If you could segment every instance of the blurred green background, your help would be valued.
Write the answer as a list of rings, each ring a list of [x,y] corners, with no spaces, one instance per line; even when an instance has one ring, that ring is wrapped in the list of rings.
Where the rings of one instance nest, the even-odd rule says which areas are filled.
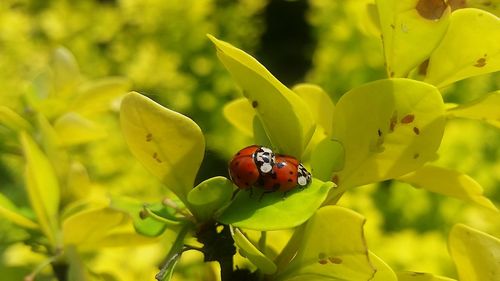
[[[351,88],[373,80],[385,78],[382,48],[373,15],[366,5],[374,1],[362,0],[339,1],[219,0],[2,0],[0,4],[0,104],[10,107],[20,114],[29,114],[25,94],[36,90],[51,64],[52,54],[57,47],[64,46],[74,55],[85,81],[111,76],[120,76],[128,79],[133,90],[147,95],[167,107],[191,117],[204,130],[208,149],[197,182],[215,175],[227,175],[227,162],[230,156],[241,147],[251,143],[251,139],[232,128],[222,115],[222,108],[225,103],[241,95],[228,73],[218,61],[213,46],[205,36],[208,32],[252,54],[288,87],[301,82],[317,83],[327,91],[334,101]],[[500,237],[500,219],[484,209],[395,182],[385,182],[381,184],[357,188],[346,195],[339,204],[354,209],[367,217],[366,237],[370,248],[396,270],[426,271],[452,277],[457,276],[445,245],[449,230],[454,223],[461,222]],[[168,192],[136,162],[126,148],[118,124],[118,113],[116,108],[92,117],[107,132],[107,136],[69,149],[69,157],[84,164],[97,191],[104,194],[133,196],[144,201],[158,200]],[[469,174],[483,186],[486,195],[498,205],[500,201],[500,134],[494,127],[477,121],[454,120],[449,122],[440,151],[439,164]],[[150,280],[156,271],[156,265],[168,249],[168,232],[162,243],[143,247],[107,249],[93,254],[90,260],[94,271],[107,272],[117,280]],[[29,206],[23,190],[22,163],[14,143],[17,137],[0,125],[0,190],[21,207]],[[11,244],[26,235],[6,221],[0,221],[0,271],[7,272],[14,278],[29,273],[41,259],[22,244]],[[465,80],[444,89],[443,94],[446,102],[463,103],[500,88],[500,75],[495,73]],[[214,280],[210,267],[203,266],[200,255],[188,254],[183,260],[176,276],[180,280]]]

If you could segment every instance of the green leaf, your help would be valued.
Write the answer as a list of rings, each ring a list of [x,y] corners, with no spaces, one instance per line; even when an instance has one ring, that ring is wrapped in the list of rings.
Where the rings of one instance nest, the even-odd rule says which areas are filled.
[[[332,126],[333,118],[332,119],[335,106],[329,95],[320,87],[316,85],[312,84],[307,84],[299,84],[294,86],[292,90],[296,93],[302,98],[312,114],[315,121],[318,127],[323,129],[323,131],[326,135],[330,135]]]
[[[32,130],[32,126],[23,118],[11,109],[8,107],[4,106],[0,106],[0,125],[2,125],[14,131],[30,131]]]
[[[415,67],[427,58],[443,37],[449,24],[450,10],[445,1],[441,0],[436,1],[430,0],[376,0],[377,4],[385,56],[387,73],[389,77],[406,77],[410,70]]]
[[[15,205],[6,197],[0,192],[0,216],[22,227],[32,229],[38,229],[38,225],[30,219],[21,214]]]
[[[68,112],[57,119],[54,123],[54,129],[58,136],[59,144],[63,146],[69,146],[82,144],[96,140],[100,139],[106,136],[105,130],[90,120],[83,117],[77,113],[73,112]]]
[[[337,206],[327,206],[318,210],[314,216],[307,222],[304,234],[296,255],[285,270],[277,275],[276,280],[291,280],[295,281],[304,280],[353,280],[370,280],[374,277],[376,270],[370,261],[365,239],[364,240],[363,228],[365,220],[362,216],[348,209]]]
[[[188,192],[192,189],[196,174],[203,158],[205,145],[203,134],[197,124],[187,117],[179,113],[165,108],[148,98],[137,93],[133,92],[126,95],[122,102],[120,118],[122,130],[127,143],[132,153],[151,173],[157,177],[185,203]]]
[[[26,162],[25,171],[25,176],[27,191],[31,206],[35,213],[41,229],[48,239],[52,246],[57,246],[58,220],[58,214],[60,194],[59,184],[55,173],[48,159],[30,136],[26,132],[21,132],[21,141]]]
[[[92,280],[89,271],[85,265],[75,246],[73,245],[71,246],[67,246],[65,249],[66,256],[69,264],[67,275],[68,280],[73,281],[88,281]]]
[[[208,179],[198,185],[188,193],[187,200],[190,205],[190,209],[199,221],[205,221],[211,219],[216,211],[231,200],[233,189],[233,183],[227,178],[219,176]]]
[[[222,213],[216,220],[225,224],[230,224],[235,227],[266,231],[290,228],[300,225],[312,216],[316,210],[323,202],[329,190],[333,187],[333,183],[329,182],[323,182],[314,178],[310,185],[302,190],[297,189],[287,194],[285,198],[283,193],[277,192],[266,194],[265,193],[261,199],[262,191],[255,187],[252,194],[248,191],[240,191],[228,207]]]
[[[240,98],[232,101],[226,104],[223,109],[223,113],[226,119],[235,127],[248,136],[253,136],[253,120],[255,116],[255,112],[246,98]]]
[[[424,81],[435,85],[440,88],[459,80],[478,75],[494,72],[500,70],[500,50],[498,46],[498,38],[500,38],[500,22],[498,18],[492,14],[478,9],[467,8],[457,10],[452,13],[448,30],[441,42],[432,54],[430,58],[427,70],[427,74]]]
[[[231,233],[236,245],[239,249],[239,251],[242,255],[248,259],[264,274],[272,274],[277,271],[277,267],[275,264],[270,258],[265,255],[254,245],[249,240],[238,228],[231,228]]]
[[[475,281],[492,280],[500,280],[500,240],[487,234],[461,224],[457,224],[451,229],[449,240],[449,250],[458,272],[459,280]]]
[[[268,147],[273,147],[273,146],[269,138],[261,121],[258,116],[254,116],[253,123],[253,138],[255,143],[261,145]]]
[[[466,104],[453,107],[447,110],[447,117],[454,118],[458,117],[474,119],[483,120],[500,129],[500,90],[498,90]]]
[[[335,181],[332,177],[332,173],[338,171],[342,170],[344,165],[345,159],[345,151],[343,145],[339,141],[332,139],[325,139],[319,143],[312,152],[311,159],[312,173],[315,177],[324,181],[330,180]]]
[[[345,151],[345,161],[342,171],[332,173],[332,179],[337,182],[342,189],[395,178],[417,169],[430,160],[434,159],[443,134],[445,121],[444,116],[444,107],[441,95],[436,88],[428,84],[408,79],[388,79],[372,82],[351,90],[341,97],[335,108],[332,139],[341,142]]]
[[[99,208],[101,209],[86,210],[75,214],[65,219],[62,224],[63,236],[65,245],[74,245],[82,249],[92,249],[100,247],[98,243],[110,233],[113,229],[122,225],[126,222],[127,217],[124,213],[110,208]]]
[[[369,281],[400,281],[392,269],[380,258],[370,251],[369,254],[369,258],[373,266],[376,270],[374,277]]]
[[[456,280],[445,277],[438,276],[428,273],[418,272],[406,271],[402,271],[404,272],[399,272],[397,273],[398,281],[456,281]]]
[[[312,115],[304,101],[296,94],[275,78],[268,70],[252,57],[241,50],[223,41],[219,40],[209,34],[208,36],[217,48],[217,54],[219,58],[243,90],[243,94],[250,102],[261,120],[265,130],[274,147],[281,153],[291,155],[300,158],[315,130],[315,125]]]
[[[129,91],[131,84],[127,78],[119,77],[109,77],[103,79],[86,83],[80,87],[77,95],[71,105],[71,110],[72,110],[84,115],[106,111],[110,109],[113,101],[119,97],[124,95]]]
[[[487,198],[483,196],[483,188],[472,178],[467,175],[457,171],[430,165],[426,165],[415,171],[401,177],[397,179],[408,183],[418,188],[423,188],[429,191],[457,198],[466,201],[472,202],[495,211],[498,211],[494,204]]]

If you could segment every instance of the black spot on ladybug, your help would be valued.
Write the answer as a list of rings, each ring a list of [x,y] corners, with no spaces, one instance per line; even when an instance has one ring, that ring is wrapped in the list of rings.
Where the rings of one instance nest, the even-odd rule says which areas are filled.
[[[149,142],[152,140],[153,136],[151,133],[148,133],[146,136],[146,141]]]
[[[417,136],[418,134],[419,136],[420,132],[419,128],[415,127],[414,126],[413,131]]]
[[[290,182],[293,182],[293,179],[290,178],[286,181]]]
[[[258,106],[258,101],[254,100],[253,102],[252,100],[252,106],[253,108],[257,108]]]
[[[294,174],[293,171],[290,171],[289,174],[292,175]]]
[[[250,184],[247,182],[244,183],[245,186],[249,186]]]
[[[278,190],[280,188],[280,184],[278,183],[277,183],[273,185],[273,190]]]
[[[238,166],[240,162],[238,161],[237,161],[233,164],[236,166]]]
[[[278,174],[274,173],[272,175],[271,173],[271,177],[274,179],[277,179],[277,175]]]
[[[242,153],[239,152],[235,155],[238,156]]]

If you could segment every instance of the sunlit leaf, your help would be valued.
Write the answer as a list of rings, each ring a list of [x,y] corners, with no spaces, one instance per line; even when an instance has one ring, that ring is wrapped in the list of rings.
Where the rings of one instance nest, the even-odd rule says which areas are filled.
[[[325,134],[330,136],[332,127],[333,117],[333,112],[335,107],[333,102],[328,94],[320,87],[316,85],[312,84],[298,84],[291,89],[300,96],[308,107],[313,115],[316,123],[319,127],[323,128]]]
[[[248,191],[240,191],[229,206],[223,212],[217,219],[219,221],[225,224],[230,224],[236,227],[258,230],[274,230],[290,228],[297,226],[301,224],[311,217],[324,200],[329,190],[333,187],[333,183],[329,182],[323,182],[314,178],[312,183],[303,190],[297,189],[289,193],[284,198],[284,194],[280,192],[276,192],[262,195],[262,191],[255,187],[252,194]]]
[[[238,228],[231,228],[231,233],[234,240],[241,254],[248,259],[264,274],[272,274],[276,271],[277,267],[271,259],[265,255],[254,245],[249,240]]]
[[[400,281],[392,269],[381,259],[373,253],[369,251],[369,258],[371,262],[371,263],[376,270],[376,272],[374,276],[370,281]]]
[[[341,97],[336,106],[334,117],[332,139],[340,142],[343,146],[345,153],[345,161],[342,171],[332,173],[332,180],[338,183],[343,189],[398,177],[419,168],[426,162],[434,158],[443,134],[445,121],[444,116],[444,107],[441,95],[437,89],[429,84],[407,79],[389,79],[372,82],[351,90]]]
[[[342,170],[345,160],[345,151],[343,145],[339,141],[330,139],[327,138],[320,142],[315,148],[312,152],[311,158],[312,174],[316,177],[320,179],[325,181],[330,179],[335,182],[335,179],[332,179],[332,173],[338,171]]]
[[[478,9],[468,8],[454,11],[451,16],[449,27],[443,39],[430,58],[427,70],[427,75],[424,81],[435,85],[439,87],[443,87],[456,81],[477,75],[494,72],[500,70],[500,54],[498,40],[500,37],[500,20],[495,16],[487,12]]]
[[[228,103],[224,106],[223,111],[225,118],[235,127],[248,136],[252,136],[253,134],[252,126],[253,120],[255,116],[255,112],[246,98],[240,98],[232,101]]]
[[[457,224],[451,229],[449,240],[449,250],[458,272],[459,280],[475,281],[492,280],[500,280],[500,240],[487,234],[461,224]]]
[[[199,221],[204,221],[212,218],[213,214],[226,203],[230,201],[233,191],[233,183],[228,179],[224,177],[214,177],[204,181],[198,185],[188,193],[187,200],[190,206],[190,209]]]
[[[387,72],[389,77],[406,77],[409,71],[427,58],[440,41],[445,33],[449,23],[450,9],[444,0],[376,0],[379,14],[386,65]]]
[[[498,211],[494,204],[487,198],[483,194],[483,188],[472,178],[460,172],[440,167],[430,165],[426,165],[415,171],[401,177],[397,179],[408,183],[416,187],[425,189],[429,191],[461,199],[465,201],[472,202],[495,211]]]
[[[337,206],[327,206],[318,210],[316,213],[307,223],[303,237],[296,255],[289,265],[277,276],[276,280],[291,280],[295,281],[304,280],[347,280],[351,281],[364,280],[369,280],[374,277],[376,270],[370,261],[365,239],[364,240],[363,228],[365,220],[362,216],[348,209]]]
[[[163,107],[148,98],[137,93],[133,92],[126,95],[122,102],[120,118],[122,130],[127,143],[132,153],[152,174],[156,176],[184,202],[188,192],[192,189],[196,174],[203,158],[205,145],[204,138],[200,128],[189,118],[181,114]]]
[[[452,118],[456,117],[469,118],[474,119],[483,120],[499,128],[500,128],[500,89],[479,99],[472,101],[472,102],[455,107],[450,108],[447,112],[447,116]]]
[[[262,145],[268,147],[273,147],[273,145],[270,140],[260,119],[258,116],[254,116],[252,124],[253,126],[253,139],[256,144]]]
[[[54,52],[52,56],[51,68],[54,74],[53,81],[55,88],[57,96],[64,96],[72,94],[74,89],[81,79],[79,70],[78,65],[75,58],[71,52],[67,49],[63,47],[58,47]]]
[[[438,276],[428,273],[418,272],[406,271],[402,271],[404,272],[399,272],[397,273],[398,281],[455,281],[454,279],[450,279],[450,278]]]
[[[302,99],[279,81],[263,66],[259,62],[249,55],[228,43],[217,39],[209,34],[209,37],[215,45],[217,49],[217,55],[236,81],[241,86],[244,95],[250,102],[252,106],[261,120],[265,130],[274,147],[281,153],[295,156],[300,158],[315,130],[315,124],[311,113]]]
[[[110,109],[112,101],[117,98],[124,95],[129,91],[131,84],[128,79],[121,77],[110,77],[99,80],[86,83],[81,86],[77,95],[71,105],[71,109],[81,114],[87,114],[105,111]]]
[[[32,130],[32,126],[23,118],[11,109],[8,107],[4,106],[0,106],[0,125],[2,125],[14,131],[21,131],[23,130],[28,131]]]
[[[40,227],[53,246],[57,244],[56,237],[58,226],[58,215],[60,191],[58,181],[54,171],[48,159],[29,135],[24,132],[21,135],[21,141],[26,162],[25,171],[25,177],[28,196],[32,207],[37,217]]]
[[[38,225],[30,219],[21,214],[15,205],[6,197],[0,192],[0,216],[24,228],[37,229]]]
[[[58,135],[59,144],[63,146],[69,146],[81,144],[96,140],[105,137],[106,133],[104,129],[90,120],[83,117],[77,113],[73,112],[69,112],[59,117],[54,123],[54,129]]]
[[[108,208],[103,208],[101,209],[86,210],[75,214],[65,219],[62,224],[63,236],[65,245],[75,245],[80,248],[86,249],[99,247],[98,242],[106,236],[116,227],[120,226],[126,222],[126,215],[122,212]]]

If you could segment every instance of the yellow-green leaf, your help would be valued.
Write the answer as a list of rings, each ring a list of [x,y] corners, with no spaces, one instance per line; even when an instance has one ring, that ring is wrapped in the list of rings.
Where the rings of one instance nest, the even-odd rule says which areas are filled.
[[[332,178],[342,189],[395,178],[417,169],[426,162],[434,158],[443,134],[445,121],[444,116],[444,107],[441,95],[436,88],[428,84],[408,79],[389,79],[377,81],[363,85],[350,91],[341,97],[335,108],[332,139],[340,142],[343,146],[345,153],[345,159],[342,171],[332,173]]]
[[[26,228],[33,229],[37,229],[38,225],[30,219],[21,214],[17,209],[17,207],[6,197],[0,192],[0,216],[6,219],[19,226]]]
[[[320,87],[316,85],[312,84],[307,84],[299,84],[294,86],[292,90],[300,96],[308,107],[313,116],[318,127],[322,128],[326,135],[330,135],[332,126],[333,118],[333,114],[335,106],[332,100],[328,94]]]
[[[371,262],[373,266],[376,270],[375,276],[369,281],[400,281],[392,269],[380,258],[370,251],[369,253],[369,257]]]
[[[307,222],[302,240],[300,243],[297,254],[287,267],[277,276],[276,280],[294,280],[292,281],[307,280],[370,280],[374,277],[376,270],[370,261],[365,239],[364,240],[363,227],[365,222],[365,218],[351,210],[337,206],[327,206],[318,210],[314,216]]]
[[[68,112],[57,119],[54,123],[54,129],[58,136],[59,144],[63,146],[69,146],[81,144],[100,139],[106,136],[105,130],[95,123],[90,120],[83,117],[77,113],[73,112]]]
[[[469,227],[462,224],[457,224],[451,229],[449,240],[449,250],[458,272],[459,280],[470,281],[500,280],[500,240],[497,238]]]
[[[479,9],[467,8],[457,10],[452,13],[449,27],[444,37],[439,45],[432,54],[430,58],[427,70],[427,74],[424,81],[435,85],[438,87],[443,87],[459,80],[478,75],[498,71],[500,70],[500,47],[498,38],[500,38],[500,20],[494,15]]]
[[[192,189],[196,174],[203,158],[205,145],[203,134],[197,124],[187,117],[181,114],[163,107],[145,96],[133,92],[126,95],[122,102],[120,118],[122,130],[127,143],[132,153],[151,173],[157,177],[184,202],[188,192]]]
[[[77,84],[79,83],[81,78],[79,70],[78,65],[75,58],[71,52],[67,49],[63,47],[59,47],[53,52],[51,64],[51,69],[53,73],[53,82],[55,87],[56,95],[59,96],[67,96],[73,94]]]
[[[422,188],[429,191],[461,199],[462,200],[472,202],[495,211],[498,211],[494,204],[487,198],[483,196],[483,188],[472,178],[467,175],[457,171],[430,165],[426,165],[415,171],[401,177],[397,179],[408,183],[418,188]]]
[[[386,65],[387,72],[389,77],[406,77],[410,70],[429,57],[432,51],[440,41],[445,33],[449,23],[450,9],[444,0],[377,0],[378,13],[380,20]]]
[[[468,103],[451,108],[447,110],[447,116],[453,118],[458,117],[474,119],[483,120],[500,129],[500,90],[498,90],[478,99]]]
[[[434,274],[419,272],[407,271],[397,272],[398,281],[456,281],[456,280],[445,277],[433,275]]]
[[[272,274],[276,271],[277,267],[275,263],[268,257],[264,254],[254,245],[249,240],[238,228],[231,228],[231,233],[237,247],[238,247],[241,254],[248,259],[264,274]]]
[[[261,120],[265,130],[274,147],[281,153],[291,155],[300,158],[315,130],[315,124],[312,115],[304,101],[296,94],[275,78],[268,70],[252,57],[241,50],[210,35],[209,37],[215,45],[217,49],[217,55],[236,81],[241,86],[244,95],[252,105]]]
[[[113,101],[119,97],[124,95],[129,91],[131,84],[128,79],[121,77],[109,77],[100,80],[88,82],[80,87],[78,93],[71,106],[72,110],[84,115],[99,112],[105,111],[110,109]]]
[[[24,131],[21,135],[21,141],[26,162],[25,171],[25,177],[28,196],[32,207],[37,217],[40,227],[53,246],[57,246],[58,220],[58,214],[60,194],[59,184],[53,168],[51,164],[45,155],[31,137]]]
[[[99,247],[98,243],[103,239],[117,227],[125,223],[127,218],[125,213],[108,208],[103,208],[99,209],[87,210],[75,214],[65,219],[62,225],[63,235],[65,245],[74,245],[83,249],[89,249]]]
[[[200,221],[205,221],[212,218],[215,212],[220,208],[231,200],[233,189],[233,183],[227,178],[219,176],[208,179],[199,184],[188,193],[187,199],[191,210],[195,216]]]
[[[26,131],[30,131],[32,130],[32,126],[23,118],[11,109],[8,107],[4,106],[0,106],[0,125],[2,125],[14,131],[20,131],[24,130]]]
[[[225,118],[235,127],[248,136],[253,136],[253,120],[255,116],[255,112],[246,98],[240,98],[232,101],[228,103],[224,106],[223,111]]]

